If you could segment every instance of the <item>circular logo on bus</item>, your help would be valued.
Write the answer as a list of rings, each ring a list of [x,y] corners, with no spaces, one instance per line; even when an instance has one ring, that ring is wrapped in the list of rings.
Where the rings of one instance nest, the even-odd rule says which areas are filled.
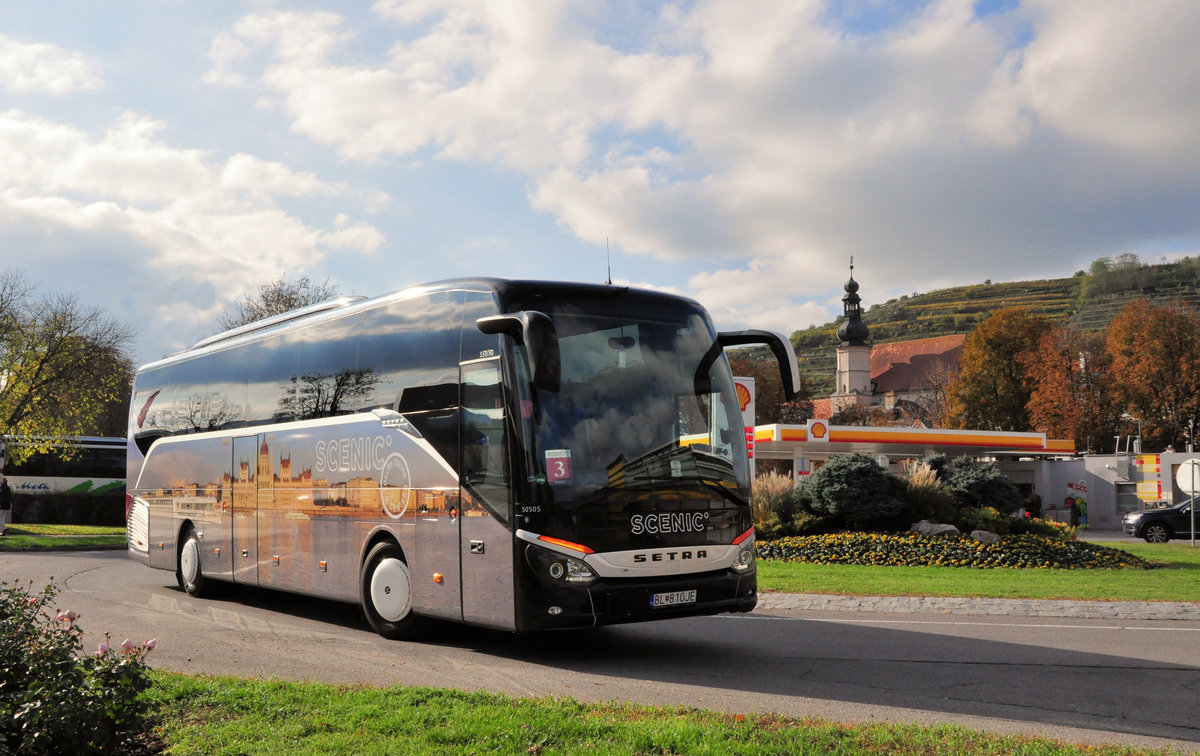
[[[391,453],[385,461],[380,476],[380,492],[383,509],[388,516],[394,519],[399,519],[404,515],[409,505],[411,494],[411,479],[408,466],[402,455],[398,453]]]

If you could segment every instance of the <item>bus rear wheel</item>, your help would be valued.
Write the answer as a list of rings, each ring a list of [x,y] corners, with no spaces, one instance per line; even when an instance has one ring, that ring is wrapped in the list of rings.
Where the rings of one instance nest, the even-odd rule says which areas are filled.
[[[179,585],[188,595],[199,598],[211,594],[211,584],[202,572],[200,557],[201,550],[197,533],[193,527],[188,527],[184,534],[177,556],[177,567],[176,576]]]
[[[377,544],[371,549],[364,562],[360,576],[360,604],[365,618],[372,629],[383,637],[396,640],[412,638],[419,631],[420,619],[412,613],[412,584],[410,570],[403,560],[401,548],[393,542],[385,541]]]

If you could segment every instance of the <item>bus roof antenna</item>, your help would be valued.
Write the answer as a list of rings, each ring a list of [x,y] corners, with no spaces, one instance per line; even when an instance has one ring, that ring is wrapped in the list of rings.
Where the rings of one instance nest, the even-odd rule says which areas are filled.
[[[612,285],[611,268],[611,251],[608,237],[606,237],[607,275],[606,285]]]

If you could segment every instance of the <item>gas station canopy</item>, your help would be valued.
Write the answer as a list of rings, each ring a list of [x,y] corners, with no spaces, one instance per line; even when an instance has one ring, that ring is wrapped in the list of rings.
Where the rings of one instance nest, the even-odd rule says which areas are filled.
[[[814,419],[803,425],[772,424],[756,426],[755,431],[755,457],[759,459],[823,459],[829,455],[859,453],[872,456],[885,455],[892,458],[917,458],[936,453],[944,453],[951,456],[1070,456],[1075,454],[1075,441],[1047,439],[1044,433],[978,431],[896,427],[840,426],[829,425],[827,421]]]

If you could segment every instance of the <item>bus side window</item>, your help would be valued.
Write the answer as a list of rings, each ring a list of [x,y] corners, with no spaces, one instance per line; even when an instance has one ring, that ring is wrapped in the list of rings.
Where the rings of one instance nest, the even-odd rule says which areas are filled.
[[[298,394],[296,403],[298,419],[312,419],[336,416],[351,413],[364,403],[380,380],[378,372],[373,367],[357,365],[358,344],[351,330],[355,321],[351,318],[342,318],[321,328],[309,330],[309,339],[300,345]]]
[[[402,390],[397,410],[407,418],[451,467],[458,465],[458,383],[446,383],[432,386],[413,386]]]
[[[137,432],[148,437],[158,437],[188,432],[189,428],[187,409],[190,403],[187,397],[189,393],[184,369],[177,365],[169,365],[143,374],[139,387],[140,391],[132,400],[131,407]]]
[[[296,382],[298,369],[299,341],[289,339],[285,334],[252,344],[246,353],[248,424],[254,425],[288,421],[294,418]]]
[[[455,301],[456,292],[440,292],[394,302],[363,314],[358,325],[358,370],[369,369],[374,372],[370,390],[360,401],[358,409],[362,410],[380,407],[397,409],[401,391],[412,386],[427,386],[453,382],[457,376],[458,352],[460,337],[461,309]]]
[[[210,429],[227,429],[241,427],[247,423],[246,390],[246,379],[247,370],[244,351],[231,349],[213,355],[209,365],[204,386],[204,413],[203,424]]]
[[[478,319],[497,314],[499,310],[493,292],[483,292],[467,291],[462,293],[464,298],[462,324],[461,361],[465,362],[473,360],[493,357],[499,355],[500,339],[499,334],[485,334],[474,325]]]

